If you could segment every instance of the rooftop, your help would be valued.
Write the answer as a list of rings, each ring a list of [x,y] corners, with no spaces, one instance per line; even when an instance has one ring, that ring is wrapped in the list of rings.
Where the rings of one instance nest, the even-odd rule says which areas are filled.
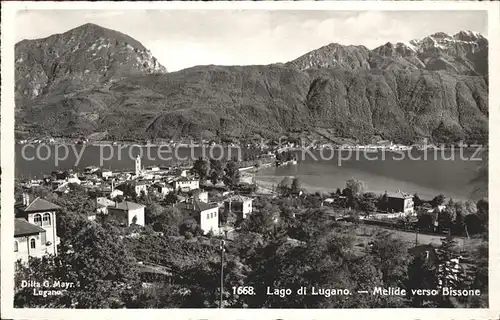
[[[130,181],[130,184],[134,186],[149,185],[150,183],[146,181],[141,181],[134,180]]]
[[[21,210],[25,212],[38,212],[49,211],[58,210],[62,208],[50,202],[40,198],[41,197],[37,197],[36,199],[31,202],[28,206]]]
[[[233,195],[225,200],[225,201],[240,202],[249,201],[253,201],[253,199],[251,198],[240,195]]]
[[[145,207],[144,205],[132,202],[126,201],[122,201],[124,202],[115,203],[115,205],[109,207],[113,208],[126,211],[139,209]]]
[[[102,197],[97,197],[96,199],[96,203],[99,205],[107,207],[108,206],[113,206],[115,205],[115,201],[107,199],[108,198]]]
[[[15,224],[14,237],[22,236],[27,235],[37,234],[45,231],[44,229],[40,227],[30,223],[24,219],[22,218],[15,218]]]
[[[181,210],[192,210],[200,212],[216,208],[219,206],[217,204],[213,203],[212,204],[203,202],[194,199],[193,203],[187,203],[185,202],[177,204],[176,207]]]
[[[178,181],[196,181],[197,179],[193,177],[191,178],[185,177],[181,177],[175,180]]]
[[[400,198],[402,199],[410,198],[414,197],[410,194],[408,194],[400,190],[396,191],[398,192],[387,192],[387,196],[393,198]]]

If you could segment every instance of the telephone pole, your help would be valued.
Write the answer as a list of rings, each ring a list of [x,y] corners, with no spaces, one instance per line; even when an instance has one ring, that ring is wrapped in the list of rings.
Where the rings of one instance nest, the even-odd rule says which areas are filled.
[[[416,228],[415,237],[415,247],[419,246],[418,245],[418,232],[419,232],[418,228]]]
[[[224,260],[225,242],[226,241],[222,240],[220,248],[221,250],[221,265],[220,284],[220,303],[219,308],[223,308],[223,276],[224,272],[223,268]]]

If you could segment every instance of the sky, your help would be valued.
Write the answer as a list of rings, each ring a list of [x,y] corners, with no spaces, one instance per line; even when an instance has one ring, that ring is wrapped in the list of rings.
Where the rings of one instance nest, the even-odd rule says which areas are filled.
[[[198,65],[241,65],[264,64],[290,61],[310,51],[332,43],[363,45],[371,49],[388,42],[403,42],[424,37],[437,32],[444,32],[454,34],[462,30],[475,31],[487,36],[487,11],[329,11],[283,10],[279,11],[255,10],[226,11],[220,10],[197,11],[177,10],[164,11],[156,10],[93,11],[73,10],[31,10],[19,12],[16,18],[16,42],[26,39],[42,38],[58,33],[62,33],[86,23],[92,23],[124,33],[141,42],[171,72]]]

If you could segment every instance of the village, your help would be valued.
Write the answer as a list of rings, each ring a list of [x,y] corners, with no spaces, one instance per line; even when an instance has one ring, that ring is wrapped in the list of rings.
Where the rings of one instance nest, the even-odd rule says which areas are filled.
[[[275,198],[298,197],[308,197],[300,187],[297,179],[286,178],[279,184],[269,189],[256,183],[254,176],[244,172],[254,167],[238,168],[236,164],[232,167],[220,168],[220,175],[226,174],[231,176],[224,186],[222,176],[209,179],[205,178],[202,184],[195,167],[184,166],[170,167],[151,166],[144,169],[141,163],[141,158],[136,156],[134,171],[117,172],[96,166],[89,166],[79,173],[69,171],[56,171],[42,179],[29,179],[20,184],[21,192],[16,203],[15,250],[17,258],[27,262],[29,256],[40,257],[45,253],[57,254],[57,246],[60,241],[55,231],[57,213],[61,208],[41,197],[35,197],[33,191],[41,187],[46,188],[57,195],[71,195],[76,186],[84,191],[96,206],[95,211],[88,213],[87,220],[96,221],[100,217],[105,217],[115,220],[123,227],[136,226],[145,227],[147,219],[145,210],[146,205],[135,202],[138,198],[153,197],[160,205],[177,208],[183,215],[194,218],[202,233],[228,238],[238,227],[239,223],[252,215],[255,197]],[[401,221],[408,226],[418,224],[417,212],[414,207],[414,196],[401,191],[385,193],[382,197],[385,202],[383,210],[376,209],[377,200],[374,194],[366,193],[360,209],[366,213],[361,215],[358,210],[354,215],[346,189],[321,198],[316,206],[324,208],[326,213],[334,220],[353,221],[353,219],[362,220],[367,224],[389,225],[394,227],[401,226]],[[258,158],[267,160],[263,165],[292,165],[297,163],[294,157],[265,154]],[[444,198],[436,205],[422,207],[428,214],[445,210]],[[355,189],[360,187],[355,185],[347,188]],[[280,216],[273,217],[276,223]],[[233,215],[233,219],[226,218]]]
[[[399,247],[400,254],[421,257],[440,268],[442,264],[438,258],[444,239],[450,239],[461,253],[449,261],[452,280],[459,281],[459,274],[464,273],[471,279],[472,265],[464,252],[474,252],[483,245],[482,236],[487,228],[488,201],[455,201],[440,194],[427,200],[404,190],[388,190],[380,194],[372,193],[364,182],[353,178],[345,182],[345,189],[312,192],[304,188],[298,177],[286,176],[280,181],[272,184],[257,177],[256,173],[263,168],[299,165],[294,143],[289,142],[270,148],[248,148],[242,157],[220,160],[201,157],[194,161],[144,167],[141,156],[134,157],[134,169],[119,170],[93,165],[81,169],[57,170],[40,178],[22,178],[16,184],[14,251],[18,266],[30,269],[34,258],[51,259],[60,255],[72,260],[73,247],[87,243],[87,235],[83,236],[78,225],[83,224],[115,234],[120,247],[133,254],[136,268],[142,284],[140,291],[155,296],[154,290],[165,280],[178,282],[184,289],[192,285],[182,284],[185,278],[183,268],[193,266],[194,261],[204,264],[217,256],[217,248],[246,246],[250,236],[252,246],[271,245],[282,238],[288,247],[306,247],[316,243],[315,236],[324,237],[332,232],[347,235],[352,238],[353,259],[373,254],[379,242],[390,241]],[[391,142],[387,145],[382,143],[371,149],[395,151],[406,149]],[[220,262],[223,266],[225,248],[221,250]],[[371,146],[358,146],[358,150],[370,150]],[[230,256],[237,259],[246,252]],[[212,255],[204,256],[204,250],[209,250]]]
[[[353,258],[372,254],[378,242],[398,240],[401,253],[436,261],[443,239],[453,236],[459,250],[469,252],[483,243],[481,238],[487,228],[488,203],[483,200],[476,202],[456,202],[440,194],[429,200],[401,190],[388,190],[381,194],[370,192],[365,183],[354,178],[345,182],[345,189],[328,192],[308,192],[297,177],[284,177],[282,181],[270,186],[257,180],[255,174],[260,168],[272,166],[296,166],[297,160],[291,151],[261,153],[251,158],[224,161],[201,158],[190,164],[143,167],[141,156],[136,156],[134,170],[113,170],[97,166],[89,166],[80,171],[70,170],[55,171],[38,179],[24,179],[16,183],[14,251],[18,267],[31,269],[36,258],[49,259],[62,255],[67,259],[75,259],[73,255],[74,246],[94,246],[95,240],[88,242],[87,235],[81,235],[80,224],[115,234],[117,243],[134,254],[134,265],[142,282],[141,292],[154,289],[165,279],[174,279],[181,284],[184,280],[183,266],[193,266],[193,260],[203,263],[217,255],[216,247],[225,248],[225,242],[234,247],[246,245],[250,236],[251,246],[270,245],[281,237],[290,248],[314,245],[314,234],[323,236],[336,232],[353,238]],[[461,256],[452,260],[454,279],[458,281],[458,272],[471,263]],[[212,252],[210,257],[203,256],[204,249]],[[222,265],[225,258],[222,249]],[[239,259],[233,253],[231,259]]]

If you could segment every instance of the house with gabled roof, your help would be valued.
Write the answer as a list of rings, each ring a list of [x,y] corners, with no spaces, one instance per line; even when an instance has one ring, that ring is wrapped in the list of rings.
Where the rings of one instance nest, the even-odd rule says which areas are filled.
[[[224,200],[224,209],[227,217],[230,212],[235,214],[240,219],[245,219],[251,214],[253,210],[252,205],[254,200],[251,198],[239,195],[234,195]]]
[[[396,192],[386,192],[388,202],[387,205],[387,211],[394,213],[402,213],[410,215],[414,214],[414,207],[413,196],[405,193],[399,190]]]
[[[19,239],[15,241],[15,247],[18,250],[16,254],[26,260],[28,256],[39,256],[47,253],[57,255],[57,247],[60,242],[56,229],[57,221],[57,213],[62,208],[52,203],[39,197],[32,201],[30,201],[28,194],[23,194],[23,204],[17,208],[16,217],[18,232],[17,234]],[[19,251],[19,248],[24,248],[25,244],[30,247],[25,250]]]
[[[175,206],[180,210],[195,219],[198,224],[205,234],[209,233],[211,231],[216,234],[220,233],[219,232],[219,208],[217,204],[213,203],[207,203],[200,201],[196,198],[194,198],[187,202],[179,203]]]
[[[38,226],[32,224],[22,218],[15,218],[14,229],[14,252],[16,261],[19,260],[27,262],[30,256],[39,258],[47,253],[46,248],[46,230]]]
[[[118,202],[117,201],[112,205],[107,207],[108,216],[113,218],[125,225],[129,226],[135,223],[136,224],[141,226],[145,226],[145,213],[144,211],[145,207],[144,205],[128,201]]]

